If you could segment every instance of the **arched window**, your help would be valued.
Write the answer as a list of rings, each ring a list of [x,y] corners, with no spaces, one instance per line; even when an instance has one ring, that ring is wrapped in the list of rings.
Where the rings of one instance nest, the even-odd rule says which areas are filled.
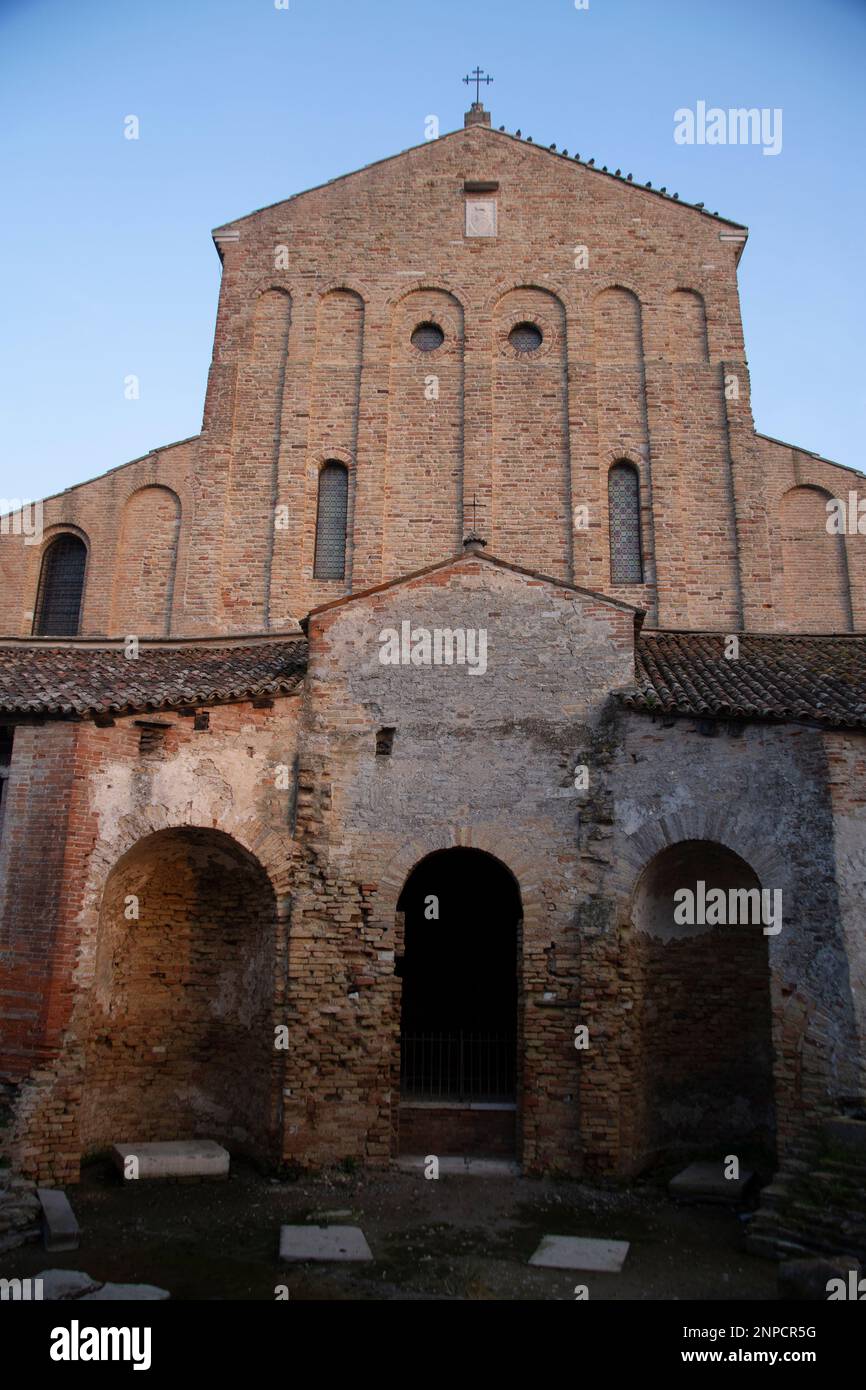
[[[612,584],[635,584],[643,582],[643,569],[640,524],[640,489],[637,469],[629,462],[618,462],[610,468],[608,484],[611,580]]]
[[[44,552],[33,629],[34,635],[69,636],[78,634],[83,592],[87,550],[82,540],[70,533],[63,533],[51,542]]]
[[[346,540],[348,504],[348,469],[341,462],[327,461],[319,473],[314,578],[330,580],[343,579],[345,574]]]

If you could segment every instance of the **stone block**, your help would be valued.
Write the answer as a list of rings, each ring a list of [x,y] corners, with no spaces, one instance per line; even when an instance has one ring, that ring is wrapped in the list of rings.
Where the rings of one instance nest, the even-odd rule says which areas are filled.
[[[735,1203],[742,1199],[755,1175],[749,1171],[741,1172],[739,1178],[726,1178],[723,1159],[694,1163],[673,1178],[667,1187],[673,1197],[682,1200],[726,1202]]]
[[[629,1248],[628,1242],[569,1236],[545,1235],[529,1261],[530,1265],[549,1268],[579,1270],[593,1272],[620,1273]]]
[[[73,1270],[49,1269],[43,1271],[36,1277],[43,1282],[43,1301],[71,1300],[94,1291],[99,1287],[99,1282],[84,1272]]]
[[[214,1141],[201,1140],[140,1143],[123,1143],[114,1145],[111,1152],[113,1161],[124,1176],[129,1173],[128,1160],[137,1159],[137,1179],[205,1177],[212,1178],[226,1178],[229,1173],[230,1159],[228,1151]]]
[[[80,1229],[70,1203],[64,1192],[58,1189],[38,1188],[37,1195],[42,1207],[42,1226],[45,1249],[49,1251],[77,1250],[80,1242]]]
[[[339,1225],[322,1227],[306,1226],[285,1226],[281,1227],[279,1255],[281,1259],[288,1261],[313,1260],[317,1261],[354,1262],[371,1261],[373,1257],[363,1232],[357,1227]]]

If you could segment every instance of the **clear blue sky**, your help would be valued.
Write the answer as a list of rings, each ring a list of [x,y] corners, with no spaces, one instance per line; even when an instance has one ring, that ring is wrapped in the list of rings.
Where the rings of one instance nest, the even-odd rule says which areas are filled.
[[[866,391],[864,387],[864,201],[866,0],[590,0],[589,11],[577,11],[573,0],[291,0],[288,12],[268,0],[0,0],[0,152],[4,209],[0,223],[3,329],[0,335],[0,496],[36,499],[199,430],[220,277],[210,228],[423,140],[425,116],[438,114],[443,132],[460,126],[469,95],[461,77],[478,62],[496,78],[485,97],[497,124],[630,172],[750,225],[739,278],[757,428],[858,468],[866,465]],[[775,158],[752,146],[677,146],[673,111],[701,100],[713,105],[783,108],[783,149]],[[124,400],[123,380],[134,372],[142,381],[139,401]],[[141,139],[123,139],[123,119],[140,117]]]

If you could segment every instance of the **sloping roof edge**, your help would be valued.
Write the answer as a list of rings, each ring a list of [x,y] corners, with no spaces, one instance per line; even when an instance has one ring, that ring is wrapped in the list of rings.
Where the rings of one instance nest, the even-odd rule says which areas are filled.
[[[542,154],[565,163],[568,167],[576,167],[612,180],[616,183],[662,200],[669,205],[688,209],[711,221],[725,224],[748,234],[748,229],[745,224],[707,210],[702,206],[639,183],[578,158],[534,142],[530,139],[485,125],[476,124],[447,132],[430,141],[424,141],[363,165],[274,202],[222,223],[212,229],[212,236],[219,252],[219,234],[237,229],[242,223],[285,204],[291,203],[309,194],[318,192],[418,151],[427,149],[441,141],[467,136],[471,132],[482,131],[485,137],[503,138],[524,148],[536,150]],[[738,256],[743,251],[740,245]]]

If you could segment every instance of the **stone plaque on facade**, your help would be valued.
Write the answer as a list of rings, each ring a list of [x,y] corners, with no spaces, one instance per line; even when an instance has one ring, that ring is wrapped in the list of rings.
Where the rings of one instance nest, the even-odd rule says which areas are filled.
[[[465,232],[466,236],[495,236],[497,232],[497,207],[495,199],[467,199],[466,204],[466,211]]]

